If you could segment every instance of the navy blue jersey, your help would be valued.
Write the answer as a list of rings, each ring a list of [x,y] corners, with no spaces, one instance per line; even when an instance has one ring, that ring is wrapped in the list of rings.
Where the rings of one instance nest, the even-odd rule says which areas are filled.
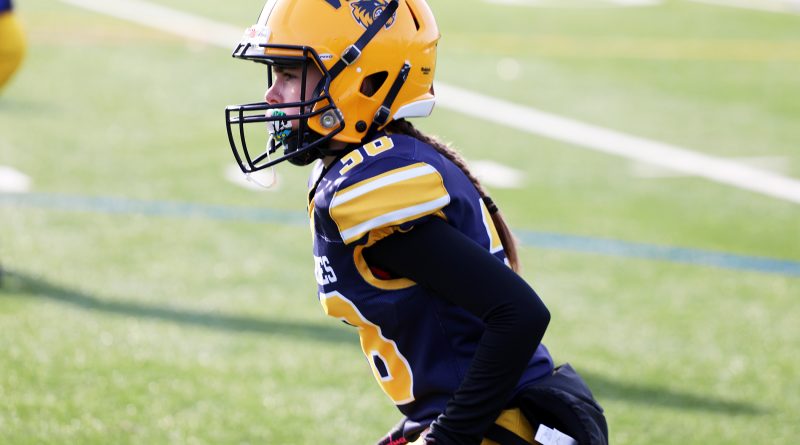
[[[12,8],[11,0],[0,0],[0,13],[7,12],[5,11],[10,11]]]
[[[458,388],[468,369],[484,330],[483,321],[465,310],[438,297],[406,278],[377,277],[364,260],[363,250],[392,233],[411,230],[413,226],[429,218],[441,218],[492,253],[500,261],[507,262],[498,233],[483,202],[474,186],[458,167],[427,144],[403,134],[381,137],[345,155],[320,178],[321,165],[314,170],[310,183],[319,183],[308,207],[314,238],[315,275],[319,286],[319,299],[326,313],[358,328],[363,351],[380,386],[406,416],[415,421],[429,422],[444,411],[447,402]],[[546,349],[540,344],[516,388],[519,389],[551,372],[554,365]]]

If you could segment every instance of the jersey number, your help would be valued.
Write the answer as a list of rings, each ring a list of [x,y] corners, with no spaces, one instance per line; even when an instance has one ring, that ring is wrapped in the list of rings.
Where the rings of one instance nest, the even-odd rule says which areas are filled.
[[[341,162],[344,166],[340,169],[339,173],[341,176],[363,161],[364,157],[361,152],[362,149],[370,157],[375,156],[394,147],[393,141],[388,136],[384,136],[364,145],[364,146],[359,149],[352,151],[341,159]]]
[[[386,394],[398,405],[406,404],[414,400],[413,393],[413,375],[409,364],[405,357],[400,353],[395,342],[384,337],[379,326],[372,323],[364,317],[352,302],[338,292],[320,294],[320,299],[326,313],[330,316],[341,319],[358,328],[362,349],[369,360],[374,376]]]

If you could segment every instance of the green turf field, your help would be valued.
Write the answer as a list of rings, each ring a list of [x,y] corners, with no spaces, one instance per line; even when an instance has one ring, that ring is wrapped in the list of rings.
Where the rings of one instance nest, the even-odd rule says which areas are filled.
[[[29,41],[24,67],[0,94],[0,163],[31,176],[33,188],[22,194],[0,193],[0,262],[5,270],[0,289],[0,444],[370,444],[400,417],[374,381],[353,330],[324,315],[316,299],[308,228],[303,217],[306,170],[282,165],[278,192],[251,192],[227,181],[222,175],[232,162],[222,118],[225,105],[259,100],[266,84],[261,67],[230,59],[229,51],[52,0],[16,1]],[[492,160],[521,170],[526,176],[521,189],[491,189],[512,226],[524,240],[524,274],[552,310],[552,322],[544,340],[558,362],[570,361],[585,377],[606,409],[613,444],[794,444],[800,433],[800,204],[689,176],[644,177],[630,161],[489,123],[441,107],[419,126],[452,142],[471,160]],[[565,0],[562,8],[511,6],[475,0],[431,0],[442,32],[437,77],[443,82],[582,121],[723,158],[770,157],[781,175],[800,179],[800,16],[675,1],[644,8],[597,8],[594,1]],[[245,29],[257,18],[261,0],[228,3],[160,0],[159,4]],[[518,76],[503,81],[496,68],[511,63]]]

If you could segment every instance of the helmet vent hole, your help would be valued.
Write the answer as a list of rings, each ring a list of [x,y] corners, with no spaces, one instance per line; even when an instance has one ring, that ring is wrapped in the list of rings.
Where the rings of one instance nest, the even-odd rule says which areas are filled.
[[[388,77],[388,71],[381,71],[372,74],[364,78],[361,85],[360,90],[361,93],[368,97],[374,96],[377,92],[383,85]]]
[[[420,27],[420,25],[416,15],[411,7],[407,1],[406,5],[408,8],[412,18],[413,18],[414,24],[417,31],[419,31]]]

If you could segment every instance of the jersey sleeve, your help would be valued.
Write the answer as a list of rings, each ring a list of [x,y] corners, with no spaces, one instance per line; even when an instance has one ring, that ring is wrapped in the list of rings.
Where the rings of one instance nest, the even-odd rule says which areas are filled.
[[[330,202],[329,211],[343,241],[347,244],[357,241],[372,230],[400,226],[407,230],[415,222],[438,212],[450,203],[451,198],[445,185],[441,172],[431,164],[419,161],[385,158],[370,164],[340,184]]]

